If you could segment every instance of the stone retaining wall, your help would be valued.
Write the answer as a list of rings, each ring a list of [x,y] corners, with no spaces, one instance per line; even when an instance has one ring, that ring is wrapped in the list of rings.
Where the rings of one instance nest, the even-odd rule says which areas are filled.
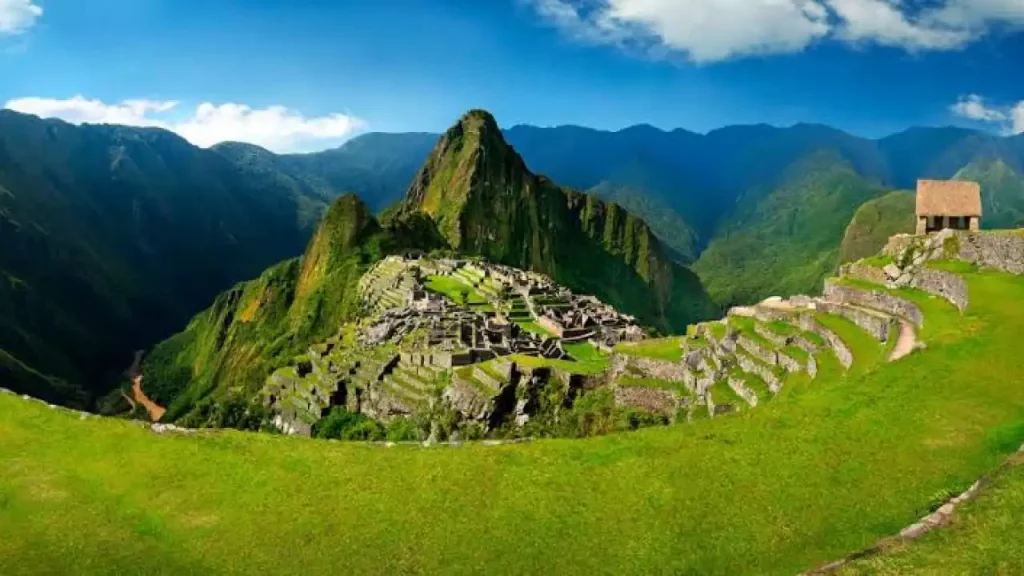
[[[752,407],[756,407],[758,404],[758,399],[755,393],[747,387],[744,380],[735,376],[730,376],[728,379],[728,385],[736,394],[742,398]]]
[[[962,312],[967,308],[969,301],[966,281],[959,275],[952,273],[923,267],[914,273],[910,285],[917,288],[941,297],[951,302]]]
[[[881,316],[857,307],[834,303],[820,303],[819,310],[829,314],[840,316],[849,320],[867,332],[878,341],[884,342],[888,340],[891,329],[897,321],[890,316]]]
[[[651,378],[674,382],[682,382],[685,378],[686,364],[682,362],[674,362],[641,357],[631,356],[623,354],[615,354],[612,358],[612,366],[611,371],[617,376],[626,372],[626,367],[630,366]],[[705,355],[699,354],[701,360]]]
[[[766,366],[757,362],[752,358],[742,353],[736,353],[736,361],[743,371],[759,376],[768,386],[773,393],[778,393],[781,387],[781,382],[776,373]]]
[[[677,393],[671,390],[653,388],[616,386],[614,390],[615,405],[636,408],[652,413],[665,415],[670,418],[674,418],[679,406],[679,397]]]
[[[778,333],[759,323],[754,323],[754,332],[777,346],[781,347],[786,346],[789,342],[790,339]]]
[[[777,361],[778,365],[782,366],[787,372],[792,373],[802,371],[804,368],[798,361],[782,352],[776,352]]]
[[[958,246],[952,245],[954,241],[949,241],[952,248],[957,248],[956,257],[983,267],[993,268],[1017,275],[1024,274],[1024,234],[1017,231],[1000,231],[975,233],[962,232],[955,235]]]
[[[747,352],[752,356],[768,364],[773,365],[778,363],[776,351],[765,346],[742,334],[737,337],[737,343]]]
[[[846,285],[830,280],[826,280],[824,294],[826,299],[833,302],[853,304],[877,310],[907,319],[919,327],[923,326],[924,317],[919,308],[914,304],[904,299],[884,292],[868,290]]]
[[[810,353],[807,360],[806,368],[807,372],[812,379],[816,378],[817,374],[817,365],[815,357],[812,352]]]
[[[841,270],[840,275],[847,277],[854,278],[881,285],[886,285],[889,280],[884,271],[880,268],[856,262],[850,264],[844,265]]]
[[[853,361],[853,357],[852,353],[846,344],[834,332],[818,323],[809,315],[800,316],[800,327],[805,330],[816,333],[824,338],[843,367],[849,369],[852,365]]]

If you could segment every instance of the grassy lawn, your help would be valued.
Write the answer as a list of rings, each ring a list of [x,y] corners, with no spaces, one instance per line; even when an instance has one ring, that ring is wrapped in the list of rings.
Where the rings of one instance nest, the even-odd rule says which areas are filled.
[[[522,574],[665,573],[696,574],[794,574],[864,548],[925,514],[936,493],[964,487],[999,464],[1024,441],[1024,357],[1017,350],[1024,323],[1024,281],[995,273],[970,273],[971,307],[963,317],[945,303],[926,299],[925,348],[893,364],[884,361],[885,349],[866,335],[849,343],[858,356],[856,369],[845,372],[825,353],[817,380],[794,374],[771,403],[725,417],[582,440],[547,440],[501,447],[468,445],[455,449],[389,448],[230,432],[164,437],[124,421],[87,419],[0,394],[0,570],[5,576],[35,573],[111,574],[368,573]],[[1024,502],[1024,478],[1018,470],[1001,491],[970,505],[957,527],[863,568],[868,572],[1019,573],[1022,552],[1016,532]],[[856,327],[822,318],[838,333],[856,339]]]
[[[672,361],[678,361],[682,359],[682,350],[681,345],[684,339],[683,337],[670,337],[666,338],[648,339],[637,342],[622,342],[616,345],[614,351],[630,355]]]
[[[533,333],[543,338],[552,337],[554,334],[533,321],[515,321],[522,329]]]
[[[579,342],[581,343],[563,344],[563,349],[578,361],[585,362],[602,362],[607,361],[607,355],[602,352],[589,342]]]
[[[525,366],[538,367],[546,367],[555,368],[570,373],[588,375],[599,374],[608,368],[610,364],[610,358],[600,354],[590,359],[578,361],[549,359],[545,358],[516,355],[509,356],[511,360]]]
[[[447,297],[457,304],[465,306],[472,306],[477,309],[481,309],[489,306],[488,300],[472,287],[450,276],[432,276],[427,279],[424,285],[429,290]]]
[[[1017,456],[1013,467],[1001,476],[976,500],[958,507],[953,525],[941,530],[933,531],[914,543],[900,545],[879,556],[855,562],[839,573],[846,576],[873,574],[893,575],[900,574],[992,574],[1015,575],[1024,573],[1024,547],[1017,536],[1024,511],[1024,457]]]

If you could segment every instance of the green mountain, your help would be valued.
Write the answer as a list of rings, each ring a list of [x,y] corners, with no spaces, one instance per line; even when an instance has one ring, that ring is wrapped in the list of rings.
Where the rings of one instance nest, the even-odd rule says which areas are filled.
[[[671,260],[647,224],[616,204],[558,186],[548,179],[531,173],[518,153],[507,144],[493,117],[482,111],[471,111],[444,134],[411,185],[400,212],[407,214],[423,212],[431,217],[451,247],[464,253],[483,256],[491,261],[544,273],[575,291],[590,293],[664,331],[679,331],[694,320],[706,317],[714,311],[694,274]]]
[[[108,126],[78,126],[0,110],[0,376],[10,388],[55,402],[82,405],[109,391],[129,363],[133,352],[171,334],[224,288],[302,250],[326,205],[323,192],[314,193],[288,179],[255,177],[215,151],[198,149],[169,131]]]
[[[880,252],[890,237],[897,234],[914,233],[916,229],[915,216],[915,193],[908,191],[896,191],[866,202],[858,208],[844,234],[839,250],[839,264],[851,262],[874,255]]]
[[[982,187],[982,208],[983,212],[982,227],[991,229],[1014,228],[1024,226],[1024,177],[1021,172],[1015,170],[1003,159],[984,158],[967,165],[957,172],[955,179],[977,181]]]
[[[336,335],[341,325],[357,317],[361,310],[356,283],[369,266],[386,255],[406,250],[437,247],[442,244],[429,220],[414,215],[381,224],[357,196],[347,193],[332,204],[302,257],[274,265],[254,280],[243,282],[217,296],[212,306],[195,317],[183,331],[156,346],[143,363],[147,394],[158,403],[168,407],[167,420],[184,419],[197,426],[206,425],[212,410],[224,410],[234,398],[246,400],[257,392],[269,373],[311,345]]]
[[[694,266],[714,300],[725,305],[749,303],[781,293],[804,293],[820,289],[822,280],[836,268],[844,228],[860,205],[883,194],[883,189],[859,176],[851,164],[835,154],[825,152],[812,155],[790,166],[781,185],[761,195],[754,195],[742,201],[728,225],[723,228]]]

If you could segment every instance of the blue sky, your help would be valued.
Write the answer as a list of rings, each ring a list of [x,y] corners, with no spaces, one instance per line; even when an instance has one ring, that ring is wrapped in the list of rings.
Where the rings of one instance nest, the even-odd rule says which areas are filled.
[[[0,102],[14,109],[77,121],[158,125],[173,128],[201,146],[223,138],[252,141],[280,151],[329,148],[361,131],[441,131],[469,107],[490,109],[503,126],[577,124],[613,130],[640,123],[704,132],[727,124],[819,122],[867,136],[879,136],[915,125],[963,125],[1003,132],[1024,131],[1024,0],[376,0],[372,1],[175,0],[0,0]]]

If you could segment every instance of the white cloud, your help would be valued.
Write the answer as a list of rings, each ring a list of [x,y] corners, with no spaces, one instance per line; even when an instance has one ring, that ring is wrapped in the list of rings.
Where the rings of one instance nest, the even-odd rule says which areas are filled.
[[[43,13],[43,9],[35,3],[35,0],[0,0],[0,35],[7,34],[18,34],[33,26]]]
[[[202,103],[184,120],[167,119],[167,113],[177,109],[179,102],[173,101],[127,100],[115,105],[76,96],[70,99],[24,98],[8,101],[4,108],[45,117],[59,118],[72,123],[113,124],[164,128],[176,132],[194,144],[205,147],[226,141],[248,142],[279,152],[305,151],[336,143],[367,127],[365,122],[353,116],[339,113],[318,117],[306,117],[297,111],[281,106],[273,106],[263,109],[254,109],[246,105],[230,103],[222,104]]]
[[[561,29],[575,39],[591,43],[612,44],[631,49],[639,47],[647,55],[678,53],[697,63],[706,63],[753,55],[799,52],[815,42],[825,38],[852,44],[870,43],[916,51],[958,49],[987,34],[996,26],[1024,27],[1024,0],[935,0],[927,4],[900,0],[520,0],[535,10],[541,19]]]
[[[1024,133],[1024,101],[1020,101],[1015,106],[989,106],[982,97],[978,95],[972,94],[960,97],[950,109],[955,115],[972,120],[982,122],[994,124],[999,127],[1001,132],[1008,134],[1019,134]]]
[[[1010,113],[1011,119],[1010,130],[1012,134],[1024,134],[1024,101],[1020,101],[1017,105],[1013,107]]]
[[[851,42],[873,42],[879,45],[901,47],[911,50],[939,50],[959,47],[971,40],[975,33],[971,28],[964,26],[946,26],[937,24],[927,13],[915,22],[902,12],[900,4],[892,0],[826,0],[840,21],[836,29],[836,37]]]

